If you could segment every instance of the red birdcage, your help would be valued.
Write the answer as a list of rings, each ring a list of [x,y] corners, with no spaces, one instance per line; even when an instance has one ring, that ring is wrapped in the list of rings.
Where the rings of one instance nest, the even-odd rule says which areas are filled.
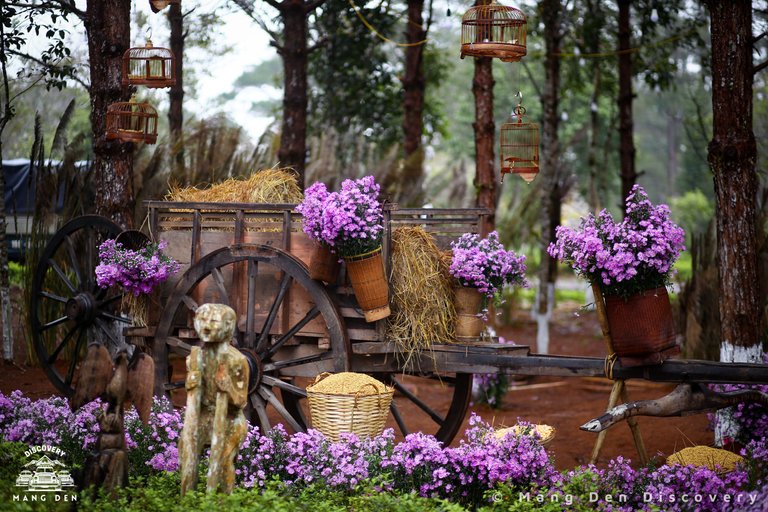
[[[125,142],[144,142],[148,144],[155,144],[157,137],[157,127],[158,115],[156,109],[146,102],[137,102],[133,96],[129,102],[118,102],[108,106],[106,116],[106,139],[111,140],[119,140]]]
[[[122,85],[138,85],[153,88],[163,88],[175,85],[176,79],[173,72],[174,54],[170,49],[153,46],[152,41],[148,39],[144,47],[131,48],[124,53],[122,60]]]
[[[526,16],[517,8],[502,5],[493,0],[490,4],[475,6],[469,9],[462,18],[461,51],[461,59],[466,56],[499,58],[505,62],[518,61],[527,54],[526,44],[527,26]]]
[[[500,135],[501,178],[502,182],[505,174],[510,173],[520,175],[528,184],[535,178],[539,171],[539,125],[528,121],[525,108],[519,103],[505,124],[501,126]]]
[[[165,8],[171,4],[180,4],[182,0],[149,0],[150,6],[153,12],[157,13]]]

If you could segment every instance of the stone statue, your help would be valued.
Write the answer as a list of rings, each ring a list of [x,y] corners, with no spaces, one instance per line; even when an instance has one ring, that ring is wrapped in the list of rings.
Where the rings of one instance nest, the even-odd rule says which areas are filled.
[[[236,314],[230,307],[220,304],[203,304],[197,309],[194,320],[194,327],[204,346],[193,348],[186,360],[187,370],[186,386],[187,394],[187,404],[182,432],[179,442],[179,452],[182,495],[197,486],[199,457],[205,446],[210,445],[210,458],[207,479],[207,492],[216,492],[219,488],[226,493],[231,493],[234,486],[234,458],[247,433],[247,423],[243,410],[246,404],[248,395],[249,368],[246,358],[237,349],[230,345],[236,324]]]

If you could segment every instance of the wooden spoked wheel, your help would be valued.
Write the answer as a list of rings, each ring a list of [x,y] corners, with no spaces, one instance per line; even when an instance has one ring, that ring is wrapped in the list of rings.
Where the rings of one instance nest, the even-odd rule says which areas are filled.
[[[219,303],[228,305],[236,311],[238,319],[234,343],[248,358],[250,368],[249,399],[251,421],[259,424],[263,431],[270,429],[275,418],[295,431],[306,430],[307,422],[304,416],[306,394],[304,383],[325,371],[338,372],[349,370],[349,342],[342,318],[324,287],[309,277],[306,266],[293,256],[279,249],[264,245],[237,245],[219,249],[207,255],[189,268],[174,288],[161,314],[155,337],[154,356],[156,364],[156,394],[184,388],[184,381],[176,378],[184,373],[183,365],[173,361],[188,354],[192,346],[199,343],[193,328],[193,315],[199,305],[205,303]]]
[[[44,249],[34,274],[29,306],[33,345],[42,368],[58,390],[69,397],[73,394],[80,361],[88,344],[94,342],[105,344],[113,355],[127,346],[121,334],[123,326],[131,323],[131,319],[120,311],[123,293],[112,289],[100,289],[96,283],[95,269],[99,261],[98,248],[105,240],[115,238],[122,230],[107,218],[94,215],[86,215],[74,219],[63,226],[52,238]]]
[[[464,373],[416,373],[400,372],[402,373],[373,374],[377,378],[396,389],[390,409],[396,433],[404,436],[417,431],[431,434],[448,446],[462,426],[471,398],[473,375]]]

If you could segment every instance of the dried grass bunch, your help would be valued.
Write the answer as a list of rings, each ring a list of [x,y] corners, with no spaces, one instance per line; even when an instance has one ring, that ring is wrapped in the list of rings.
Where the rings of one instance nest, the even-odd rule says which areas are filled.
[[[388,338],[396,343],[399,353],[405,356],[405,368],[411,368],[417,363],[420,353],[424,350],[429,350],[433,343],[442,343],[453,338],[456,313],[453,302],[452,282],[448,272],[448,262],[430,234],[420,227],[399,227],[392,232],[392,267],[390,281],[392,314],[388,326]]]

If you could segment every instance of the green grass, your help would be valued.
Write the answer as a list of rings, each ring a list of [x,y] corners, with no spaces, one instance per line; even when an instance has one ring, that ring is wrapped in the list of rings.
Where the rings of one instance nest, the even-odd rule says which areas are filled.
[[[692,275],[692,258],[690,252],[683,252],[678,260],[674,266],[678,273],[675,279],[678,283],[684,282],[690,279]]]

